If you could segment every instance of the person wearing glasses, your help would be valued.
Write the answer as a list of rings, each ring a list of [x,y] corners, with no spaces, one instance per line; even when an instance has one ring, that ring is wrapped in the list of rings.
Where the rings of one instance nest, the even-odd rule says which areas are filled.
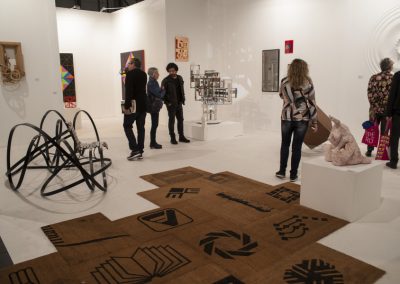
[[[177,125],[179,137],[179,142],[189,143],[191,141],[184,136],[184,128],[183,123],[184,119],[183,114],[183,105],[185,104],[185,100],[184,83],[183,78],[179,75],[177,75],[178,67],[175,63],[169,63],[166,67],[166,69],[169,74],[168,76],[164,78],[161,85],[166,90],[164,101],[167,107],[169,119],[168,125],[171,141],[170,139],[171,144],[178,144],[176,138],[174,129],[175,127],[175,116],[177,120]]]
[[[143,154],[145,134],[146,104],[146,92],[147,76],[145,72],[140,69],[141,65],[141,60],[135,58],[128,63],[128,72],[126,73],[125,84],[124,122],[123,123],[124,132],[128,140],[129,147],[131,151],[130,155],[126,158],[129,160],[134,160],[143,159],[142,153]],[[132,100],[136,100],[136,113],[131,113],[130,109],[132,105]],[[136,121],[137,135],[137,142],[132,127]]]

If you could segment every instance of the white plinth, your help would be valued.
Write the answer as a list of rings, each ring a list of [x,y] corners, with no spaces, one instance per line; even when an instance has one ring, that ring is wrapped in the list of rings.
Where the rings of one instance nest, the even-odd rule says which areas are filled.
[[[80,108],[64,108],[64,114],[63,112],[64,117],[66,120],[67,121],[73,122],[73,119],[76,112],[80,111]],[[78,115],[76,122],[75,129],[80,129],[82,126],[82,120],[81,115]]]
[[[184,121],[184,130],[185,136],[199,140],[204,140],[202,141],[211,140],[225,138],[230,138],[244,134],[243,133],[243,127],[240,122],[226,121],[222,121],[221,123],[215,124],[202,125],[196,121]]]
[[[354,221],[375,210],[380,206],[381,198],[381,188],[382,180],[383,162],[379,161],[374,161],[370,164],[339,167],[325,161],[323,157],[319,157],[302,163],[302,175],[300,203],[302,205],[325,213],[348,221]]]

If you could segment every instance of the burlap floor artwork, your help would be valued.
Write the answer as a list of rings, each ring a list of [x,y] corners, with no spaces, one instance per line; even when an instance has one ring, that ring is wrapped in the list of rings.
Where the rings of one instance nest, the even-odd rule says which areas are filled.
[[[112,251],[136,244],[135,240],[131,238],[129,234],[120,229],[101,213],[94,214],[43,227],[42,230],[57,249],[62,256],[69,264],[73,264],[81,262],[91,258],[106,254]]]
[[[185,167],[168,171],[147,175],[141,176],[141,178],[159,187],[167,185],[193,179],[198,178],[205,176],[206,177],[211,175],[211,173],[189,166],[190,167]]]
[[[345,221],[299,205],[300,185],[289,183],[272,186],[228,172],[213,174],[190,167],[179,169],[145,176],[146,180],[156,183],[161,187],[138,194],[161,207],[156,209],[120,219],[112,222],[99,213],[43,227],[43,230],[59,252],[0,270],[0,283],[24,284],[29,283],[100,283],[104,284],[137,283],[199,284],[204,283],[221,284],[266,283],[373,283],[383,275],[384,271],[315,242],[346,225]]]

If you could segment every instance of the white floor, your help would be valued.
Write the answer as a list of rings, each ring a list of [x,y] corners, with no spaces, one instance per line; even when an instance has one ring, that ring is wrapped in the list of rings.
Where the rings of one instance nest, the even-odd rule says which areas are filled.
[[[57,251],[41,231],[41,226],[97,212],[101,212],[112,220],[158,207],[135,193],[156,187],[139,178],[139,176],[186,166],[192,166],[211,172],[229,171],[273,185],[282,182],[273,176],[279,165],[280,134],[263,132],[248,134],[233,139],[210,141],[193,141],[189,144],[171,145],[165,126],[160,126],[158,142],[165,147],[161,150],[145,149],[144,160],[130,162],[125,159],[128,154],[127,142],[122,129],[122,120],[105,120],[96,122],[101,139],[108,142],[110,149],[106,151],[106,156],[112,158],[113,164],[108,171],[109,181],[109,189],[105,195],[97,189],[93,194],[84,184],[65,192],[46,198],[42,198],[38,189],[47,175],[45,171],[39,170],[29,174],[19,192],[14,192],[8,188],[7,178],[3,175],[3,187],[0,191],[0,235],[4,242],[14,263],[21,262]],[[388,272],[376,283],[400,283],[400,169],[396,170],[384,169],[383,177],[382,202],[380,208],[354,223],[350,224],[321,240],[320,243],[376,266]],[[323,154],[321,148],[311,150],[304,147],[302,160],[306,160]],[[6,148],[0,148],[0,172],[6,173]],[[87,133],[84,122],[84,129],[78,133],[82,139],[91,135]],[[26,148],[16,148],[15,153],[26,151]],[[146,148],[149,142],[147,131],[146,136]]]

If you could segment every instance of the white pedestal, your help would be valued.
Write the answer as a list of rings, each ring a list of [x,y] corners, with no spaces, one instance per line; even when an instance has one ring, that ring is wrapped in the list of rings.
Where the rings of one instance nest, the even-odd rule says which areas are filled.
[[[64,108],[64,114],[63,112],[64,117],[66,120],[67,121],[73,122],[73,119],[76,112],[80,111],[80,108]],[[82,126],[82,119],[80,114],[77,118],[76,122],[75,129],[80,129]]]
[[[202,141],[224,138],[230,138],[244,134],[243,133],[243,125],[239,122],[227,121],[223,121],[218,124],[213,124],[203,125],[195,121],[187,121],[189,122],[184,121],[184,130],[185,136],[199,140],[204,140]]]
[[[375,210],[380,206],[381,198],[381,188],[382,180],[383,162],[379,161],[374,161],[370,164],[357,165],[351,166],[335,166],[331,163],[325,161],[324,157],[319,157],[302,163],[302,175],[300,204],[325,213],[348,221],[354,221]]]

